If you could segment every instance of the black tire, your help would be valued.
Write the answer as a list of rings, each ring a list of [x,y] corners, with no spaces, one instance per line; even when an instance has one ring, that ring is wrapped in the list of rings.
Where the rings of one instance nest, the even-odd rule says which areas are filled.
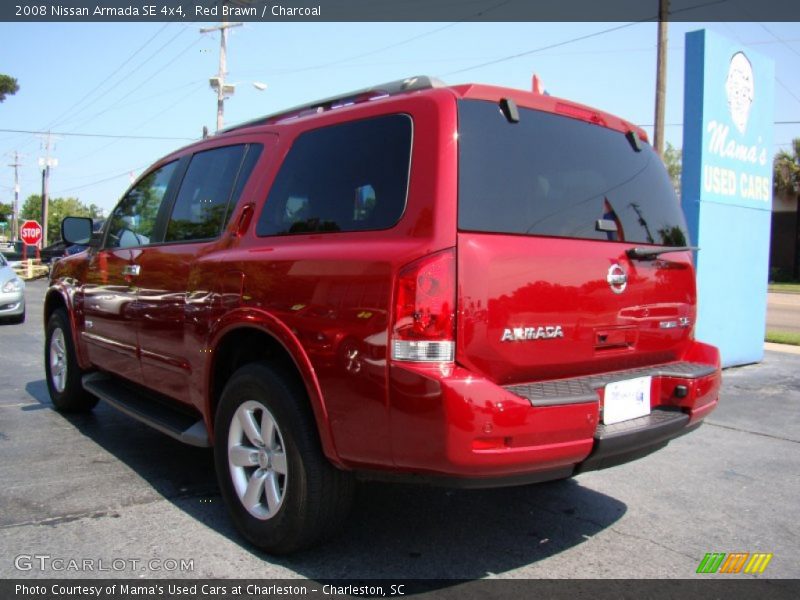
[[[286,554],[310,547],[328,538],[341,528],[352,504],[354,492],[354,481],[351,474],[335,468],[323,455],[312,411],[303,387],[262,362],[243,366],[231,377],[222,394],[215,418],[215,462],[221,492],[239,532],[252,544],[272,554]],[[243,429],[242,422],[251,416],[259,434],[256,441]],[[255,484],[250,509],[243,502],[249,499],[242,486],[250,487],[257,480],[264,480],[260,488]],[[242,456],[236,460],[229,450],[230,445],[247,455],[249,462]],[[264,490],[273,491],[272,504]],[[269,439],[261,434],[265,431],[273,432]]]
[[[44,353],[46,378],[49,394],[55,408],[60,412],[88,412],[97,404],[98,399],[82,388],[81,378],[84,373],[78,366],[69,319],[64,309],[57,309],[52,314],[47,322]]]

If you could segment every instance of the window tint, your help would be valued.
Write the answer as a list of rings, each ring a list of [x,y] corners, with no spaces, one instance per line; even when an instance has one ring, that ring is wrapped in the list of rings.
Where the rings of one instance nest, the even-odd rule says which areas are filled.
[[[140,246],[149,244],[155,227],[156,219],[170,180],[174,172],[177,162],[172,162],[148,174],[133,188],[123,198],[114,210],[110,218],[109,231],[106,241],[106,247],[113,248],[120,248]]]
[[[574,119],[539,111],[520,109],[519,123],[508,123],[496,104],[479,101],[460,101],[459,109],[459,228],[466,230],[565,237],[666,245],[686,245],[688,239],[684,218],[664,166],[649,144],[641,142],[641,151],[637,152],[623,133]]]
[[[249,178],[262,152],[263,148],[262,144],[251,144],[248,147],[237,178],[229,207],[228,217],[236,205]]]
[[[245,145],[236,145],[213,149],[195,154],[192,158],[180,187],[167,228],[166,241],[177,241],[211,239],[217,237],[225,226],[229,215],[260,153],[260,147],[249,148]],[[242,160],[246,153],[248,157],[243,166]]]
[[[257,226],[257,235],[277,235],[316,232],[361,231],[389,228],[397,222],[405,207],[411,150],[412,126],[410,117],[403,115],[391,115],[333,126],[306,132],[294,142],[275,180]]]

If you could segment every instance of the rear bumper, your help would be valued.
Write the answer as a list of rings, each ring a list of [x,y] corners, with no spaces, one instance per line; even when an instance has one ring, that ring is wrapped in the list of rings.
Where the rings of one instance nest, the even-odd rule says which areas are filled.
[[[591,454],[576,467],[580,472],[605,468],[621,464],[639,458],[663,447],[672,439],[695,429],[700,425],[701,420],[689,426],[689,415],[680,410],[667,410],[658,408],[652,411],[650,415],[608,426],[599,425],[594,437],[594,444]]]
[[[721,375],[715,351],[702,357],[711,361],[690,360],[595,376],[542,382],[525,386],[500,387],[459,367],[434,372],[429,368],[392,366],[390,395],[392,443],[396,471],[434,479],[452,479],[452,484],[473,487],[492,487],[522,482],[562,478],[573,473],[609,467],[636,459],[662,447],[672,439],[696,428],[718,402]],[[645,376],[652,376],[651,415],[612,425],[603,425],[601,419],[604,387],[607,383]]]

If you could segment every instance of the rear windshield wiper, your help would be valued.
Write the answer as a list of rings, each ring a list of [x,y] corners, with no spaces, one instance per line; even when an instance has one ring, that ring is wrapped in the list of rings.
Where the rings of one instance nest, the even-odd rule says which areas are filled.
[[[662,254],[674,252],[695,251],[699,250],[699,247],[683,246],[650,246],[648,247],[634,247],[627,250],[626,254],[629,258],[639,260],[651,260]]]

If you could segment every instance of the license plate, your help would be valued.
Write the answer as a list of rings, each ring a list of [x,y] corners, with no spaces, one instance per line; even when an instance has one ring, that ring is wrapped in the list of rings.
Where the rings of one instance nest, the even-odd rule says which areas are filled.
[[[610,383],[605,386],[604,395],[603,423],[607,425],[632,419],[650,414],[651,376]]]

